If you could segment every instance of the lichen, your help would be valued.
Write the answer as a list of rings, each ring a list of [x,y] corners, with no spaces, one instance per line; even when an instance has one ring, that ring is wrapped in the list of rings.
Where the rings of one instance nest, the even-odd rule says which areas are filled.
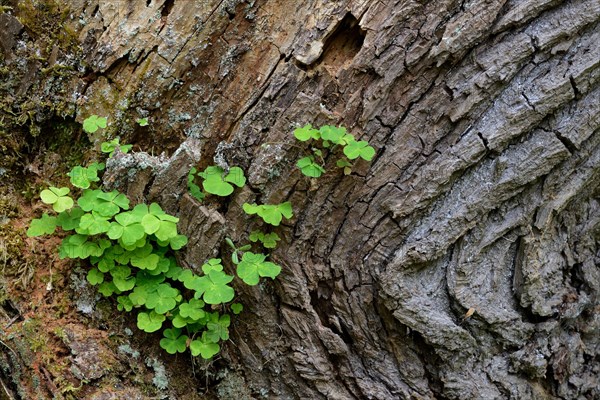
[[[164,390],[169,387],[169,383],[164,364],[156,358],[146,358],[146,365],[154,370],[155,374],[152,381],[155,387],[156,387],[160,390]]]

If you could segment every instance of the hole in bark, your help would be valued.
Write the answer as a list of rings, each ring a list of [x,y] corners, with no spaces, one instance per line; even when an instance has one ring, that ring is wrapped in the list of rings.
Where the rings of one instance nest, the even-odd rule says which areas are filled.
[[[343,328],[337,324],[332,323],[332,319],[337,313],[333,306],[331,301],[332,289],[326,282],[319,282],[317,290],[310,291],[311,305],[319,317],[322,325],[330,329],[334,333],[341,337],[346,343],[350,343],[351,341],[350,337],[347,331],[343,332],[344,328]]]
[[[174,0],[166,0],[161,11],[161,16],[163,17],[167,17],[171,11],[174,5]]]
[[[93,11],[92,14],[92,18],[95,18],[97,15],[99,11],[99,5],[96,5],[96,6]]]
[[[152,2],[152,0],[146,0],[146,7],[149,7]]]
[[[334,74],[347,63],[351,61],[360,50],[364,42],[365,32],[361,30],[357,19],[351,13],[347,13],[335,29],[329,38],[326,39],[324,46],[323,54],[321,58],[321,63]]]

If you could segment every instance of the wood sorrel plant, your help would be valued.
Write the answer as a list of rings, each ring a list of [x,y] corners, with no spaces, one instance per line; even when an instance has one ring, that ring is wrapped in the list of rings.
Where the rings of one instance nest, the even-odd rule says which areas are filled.
[[[156,203],[131,205],[129,200],[122,192],[102,190],[100,174],[104,169],[104,163],[93,163],[87,167],[77,166],[68,174],[72,187],[51,187],[41,192],[41,201],[53,207],[54,215],[44,213],[41,218],[32,220],[26,235],[30,237],[53,234],[58,228],[67,233],[58,249],[60,258],[87,259],[91,265],[86,279],[106,297],[115,295],[118,310],[137,313],[137,327],[148,333],[164,330],[160,346],[171,354],[184,352],[189,348],[193,355],[209,359],[220,351],[220,342],[229,338],[230,315],[216,311],[230,309],[235,315],[242,311],[242,304],[231,303],[236,294],[230,284],[235,277],[226,273],[220,258],[209,259],[201,268],[203,274],[196,274],[189,269],[183,269],[177,263],[173,253],[187,245],[187,237],[177,232],[178,218],[167,213]],[[244,252],[241,261],[236,262],[238,277],[249,285],[257,285],[261,276],[274,278],[282,271],[279,266],[266,260],[267,255]],[[246,180],[230,173],[218,181],[210,174],[205,175],[205,190],[223,196],[233,191],[229,182],[242,187]],[[106,119],[93,115],[84,122],[84,130],[91,131],[106,127]],[[102,144],[101,150],[111,156],[117,146],[125,153],[131,147],[120,145],[117,139]]]

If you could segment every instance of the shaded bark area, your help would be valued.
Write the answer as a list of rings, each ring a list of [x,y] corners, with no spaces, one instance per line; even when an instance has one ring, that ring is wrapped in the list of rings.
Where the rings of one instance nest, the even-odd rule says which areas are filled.
[[[291,200],[296,216],[277,230],[284,242],[271,255],[285,270],[274,283],[238,288],[246,310],[232,328],[232,340],[223,353],[228,369],[240,371],[248,394],[272,398],[385,399],[408,398],[488,399],[599,398],[600,319],[599,315],[600,171],[600,3],[596,0],[508,0],[367,2],[363,1],[140,1],[69,1],[70,25],[83,49],[76,62],[57,50],[56,62],[88,66],[60,85],[79,89],[67,109],[80,121],[91,113],[108,115],[114,134],[125,135],[146,153],[118,156],[108,164],[109,184],[126,189],[132,198],[156,201],[179,216],[191,243],[180,259],[194,269],[214,254],[228,255],[221,241],[227,235],[242,244],[254,226],[239,207],[245,202],[277,203]],[[379,150],[372,164],[359,163],[349,177],[335,171],[335,154],[326,156],[329,173],[314,182],[303,177],[293,164],[302,153],[291,134],[295,125],[341,124]],[[192,165],[202,167],[216,163],[242,166],[250,181],[225,204],[200,204],[185,194],[187,173]],[[24,29],[14,15],[0,14],[3,66],[13,62]],[[135,127],[135,117],[151,116],[152,129]],[[47,77],[21,77],[22,82],[48,82]],[[224,398],[231,398],[223,384],[217,392]]]

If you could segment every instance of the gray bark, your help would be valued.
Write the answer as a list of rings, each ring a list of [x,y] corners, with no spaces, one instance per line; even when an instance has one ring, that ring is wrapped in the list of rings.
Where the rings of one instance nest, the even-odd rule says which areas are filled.
[[[109,165],[109,182],[137,199],[156,201],[181,217],[181,229],[191,240],[180,261],[193,268],[218,253],[226,256],[225,235],[242,244],[254,226],[239,208],[245,202],[277,203],[291,200],[296,216],[277,230],[284,242],[271,255],[284,269],[275,282],[237,288],[246,311],[233,324],[231,343],[225,347],[214,393],[223,398],[239,397],[357,399],[437,398],[460,399],[590,399],[600,397],[600,319],[599,315],[600,171],[600,3],[596,0],[411,1],[383,2],[353,1],[176,1],[128,2],[69,1],[71,20],[65,21],[76,33],[82,52],[60,50],[54,62],[74,65],[74,72],[56,82],[24,72],[19,83],[32,79],[41,99],[60,95],[66,106],[38,117],[40,122],[52,115],[76,115],[78,122],[91,113],[109,116],[110,123],[146,153],[117,156]],[[294,165],[301,153],[291,133],[295,125],[340,124],[378,149],[373,163],[360,162],[349,177],[335,171],[335,156],[327,158],[330,172],[315,182],[302,176]],[[185,193],[187,172],[192,165],[203,167],[217,162],[242,166],[249,178],[248,187],[236,192],[225,205],[200,204]],[[3,67],[18,60],[20,41],[35,45],[24,33],[17,11],[0,15]],[[134,127],[134,118],[147,114],[153,122],[149,131]],[[63,96],[54,85],[68,88]]]

